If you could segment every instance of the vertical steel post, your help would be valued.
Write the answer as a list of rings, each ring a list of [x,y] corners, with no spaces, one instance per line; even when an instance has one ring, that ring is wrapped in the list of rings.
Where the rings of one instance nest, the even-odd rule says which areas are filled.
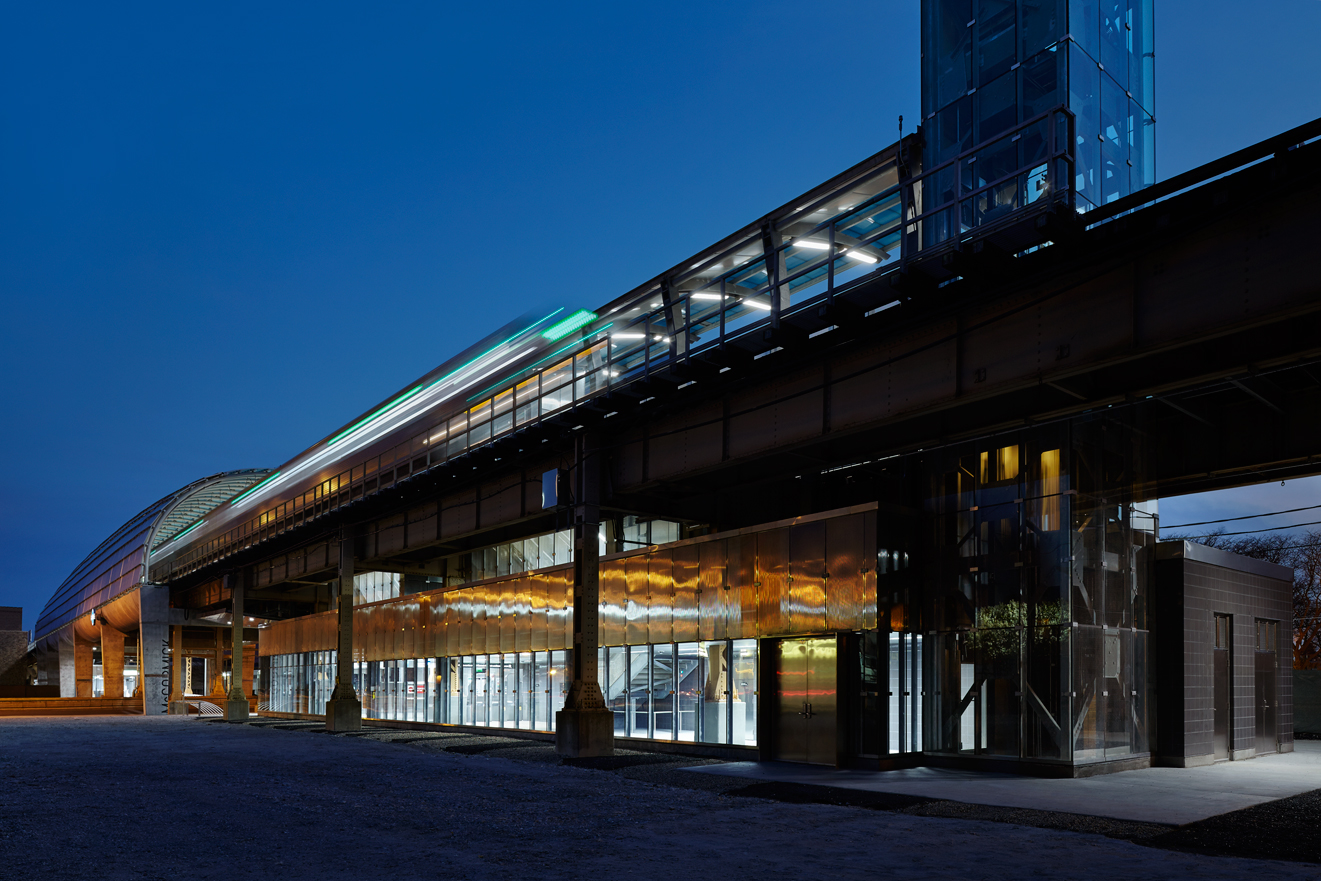
[[[231,676],[229,692],[225,707],[225,721],[245,721],[249,716],[249,708],[248,697],[243,688],[243,639],[245,614],[244,605],[244,574],[240,572],[226,574],[225,579],[230,588],[231,598]]]
[[[354,634],[353,629],[355,561],[354,556],[355,531],[351,525],[345,524],[341,529],[339,544],[339,560],[337,610],[337,645],[335,686],[327,704],[325,716],[327,731],[337,732],[361,730],[362,708],[353,683]]]

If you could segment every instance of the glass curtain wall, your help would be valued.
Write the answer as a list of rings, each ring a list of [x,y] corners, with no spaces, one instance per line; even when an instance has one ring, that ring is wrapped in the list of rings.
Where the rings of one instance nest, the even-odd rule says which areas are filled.
[[[1117,199],[1154,183],[1154,64],[1152,0],[922,0],[923,37],[922,103],[927,135],[923,167],[931,168],[1002,134],[1056,106],[1067,105],[1075,116],[1074,183],[1079,211]],[[964,180],[955,181],[952,174],[933,181],[925,200],[929,206],[949,201],[961,187],[965,192],[998,179],[1003,173],[1030,166],[1042,150],[1045,133],[1034,125],[1012,141],[1000,142],[965,167]],[[977,214],[1018,208],[1039,196],[1041,175],[1030,175],[994,190],[974,209]],[[938,241],[958,233],[952,221],[929,240]],[[958,218],[964,231],[985,218],[970,216]]]
[[[931,550],[924,574],[930,721],[923,746],[933,752],[1081,762],[1109,760],[1150,751],[1148,593],[1155,515],[1142,501],[1144,458],[1133,412],[1116,416],[1087,417],[947,450],[926,460]]]
[[[719,744],[756,745],[758,697],[756,639],[602,648],[600,652],[600,675],[608,705],[615,713],[617,734],[624,737]],[[567,650],[354,663],[354,683],[366,718],[554,731],[555,713],[563,707],[571,674]],[[270,711],[322,714],[333,687],[335,651],[274,656],[269,659]]]

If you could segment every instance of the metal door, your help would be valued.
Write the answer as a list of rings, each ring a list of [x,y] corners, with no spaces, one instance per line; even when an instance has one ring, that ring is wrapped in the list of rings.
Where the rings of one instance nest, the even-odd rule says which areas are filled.
[[[778,645],[777,670],[777,703],[776,758],[785,761],[833,765],[837,763],[837,729],[838,711],[837,678],[838,651],[835,637],[782,640]]]
[[[1231,696],[1231,672],[1232,668],[1230,647],[1232,630],[1230,624],[1230,616],[1216,614],[1214,618],[1215,630],[1215,640],[1213,652],[1213,754],[1215,759],[1225,759],[1229,757],[1232,715]]]
[[[1255,736],[1255,751],[1260,754],[1278,750],[1276,723],[1276,677],[1278,628],[1276,622],[1258,619],[1255,623]]]

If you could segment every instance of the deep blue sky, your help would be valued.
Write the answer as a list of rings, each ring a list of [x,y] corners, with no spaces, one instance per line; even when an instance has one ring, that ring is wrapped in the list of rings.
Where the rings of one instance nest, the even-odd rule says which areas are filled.
[[[899,113],[912,130],[919,101],[918,0],[671,2],[660,4],[226,4],[203,11],[187,4],[9,4],[0,20],[0,295],[6,331],[1,349],[0,605],[24,605],[29,628],[50,593],[89,550],[140,508],[199,476],[231,468],[274,466],[515,315],[540,304],[592,306],[630,288],[894,140]],[[1314,45],[1321,28],[1321,1],[1278,0],[1246,12],[1242,2],[1157,0],[1157,174],[1168,176],[1321,115]],[[1232,505],[1272,504],[1270,494]]]

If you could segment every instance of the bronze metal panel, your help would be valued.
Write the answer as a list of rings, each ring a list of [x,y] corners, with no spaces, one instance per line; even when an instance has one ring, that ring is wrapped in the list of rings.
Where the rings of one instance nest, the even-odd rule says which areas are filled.
[[[555,575],[559,597],[560,609],[559,646],[551,646],[566,649],[571,649],[573,645],[573,614],[574,590],[572,569],[562,570]]]
[[[515,640],[515,650],[520,651],[531,651],[534,623],[531,613],[531,581],[529,577],[523,576],[515,581],[514,608]]]
[[[462,655],[474,654],[473,647],[474,642],[473,633],[473,607],[472,588],[455,591],[459,636],[457,654]]]
[[[528,615],[529,651],[540,651],[549,649],[548,634],[548,617],[547,610],[548,595],[547,580],[544,573],[528,577],[528,597],[529,611]]]
[[[790,617],[787,613],[790,599],[788,589],[789,528],[778,528],[755,534],[756,557],[754,586],[756,590],[758,632],[764,636],[777,635],[789,632]]]
[[[662,550],[650,556],[648,561],[647,592],[646,598],[647,612],[647,642],[658,644],[671,642],[673,633],[674,601],[674,568],[672,551]]]
[[[862,546],[863,516],[856,514],[825,521],[826,540],[826,626],[831,629],[850,630],[864,628],[864,581],[862,571]]]
[[[699,582],[698,586],[700,613],[697,639],[703,640],[726,639],[726,599],[728,594],[726,578],[726,540],[715,540],[698,545],[700,553],[699,564]]]
[[[730,542],[730,560],[734,560],[734,550],[737,546],[738,562],[738,587],[731,590],[729,610],[728,637],[733,638],[755,637],[759,632],[758,603],[757,542],[753,534],[738,537]],[[736,618],[734,602],[738,604]]]
[[[420,625],[417,615],[417,600],[401,600],[395,604],[401,635],[401,641],[400,658],[415,658],[419,655],[418,640]]]
[[[625,604],[626,626],[623,643],[630,645],[644,645],[648,640],[647,619],[648,555],[643,554],[625,559],[625,569],[626,589]]]
[[[498,614],[500,634],[500,652],[511,652],[515,650],[516,642],[516,595],[517,585],[513,579],[502,582],[499,586],[499,595]]]
[[[790,552],[787,590],[789,602],[787,608],[789,632],[818,632],[826,627],[826,525],[827,521],[814,521],[790,527]]]
[[[388,603],[383,607],[388,609],[388,618],[393,636],[393,641],[390,659],[397,660],[404,658],[404,632],[405,626],[399,605],[392,603]]]
[[[601,562],[600,583],[599,641],[601,645],[623,645],[626,625],[626,559],[615,559]]]
[[[494,616],[489,614],[489,588],[485,585],[480,585],[473,588],[471,595],[473,626],[473,641],[472,650],[474,654],[486,654],[491,650],[489,636],[490,624],[494,622]]]
[[[873,511],[863,512],[863,529],[859,565],[862,576],[863,612],[861,625],[863,629],[876,629],[878,625],[878,591],[876,566],[877,554],[877,513]]]
[[[690,642],[700,639],[700,571],[701,545],[691,545],[674,549],[672,553],[673,561],[673,639],[677,642]]]

